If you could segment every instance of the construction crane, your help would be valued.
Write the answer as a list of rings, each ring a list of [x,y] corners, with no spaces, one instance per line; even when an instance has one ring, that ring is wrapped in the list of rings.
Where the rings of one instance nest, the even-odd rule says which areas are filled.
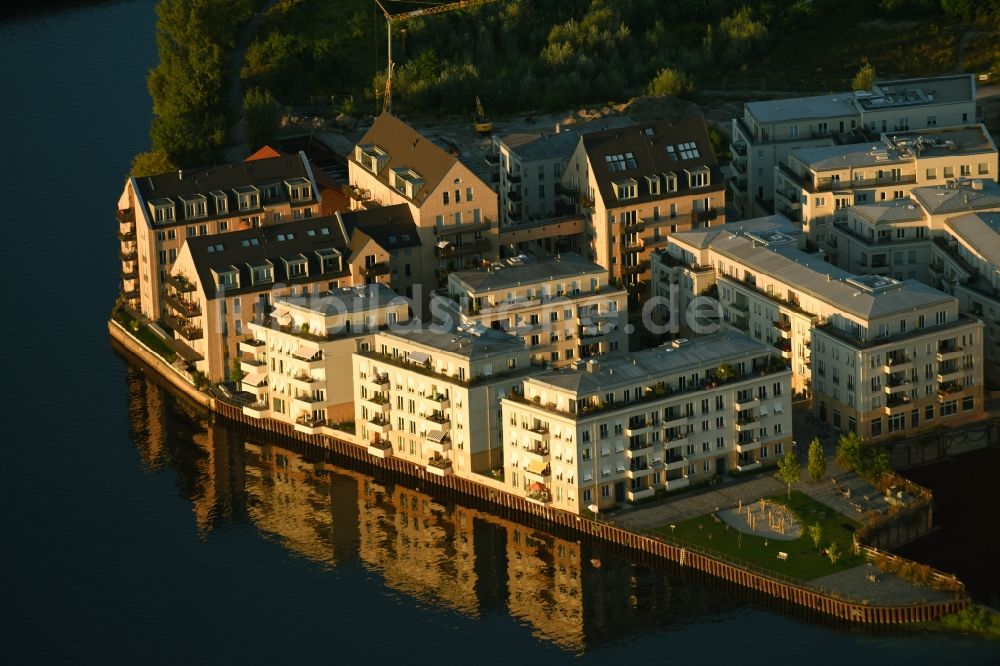
[[[397,14],[390,14],[380,0],[374,0],[385,16],[387,23],[387,73],[384,97],[383,112],[392,114],[392,80],[394,65],[392,58],[392,22],[400,22],[415,18],[433,15],[455,10],[473,7],[490,3],[498,0],[465,0],[427,7]]]

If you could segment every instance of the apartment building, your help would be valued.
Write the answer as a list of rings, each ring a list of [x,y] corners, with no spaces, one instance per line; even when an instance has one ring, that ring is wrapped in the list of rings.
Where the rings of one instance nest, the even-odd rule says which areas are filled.
[[[521,338],[527,346],[535,363],[557,367],[595,356],[627,352],[628,338],[625,326],[627,319],[627,291],[611,284],[605,269],[574,254],[562,254],[550,259],[536,261],[526,258],[513,258],[476,271],[457,271],[448,275],[448,287],[436,293],[431,305],[435,315],[463,324],[476,323],[508,332]]]
[[[725,219],[724,182],[713,151],[704,119],[699,114],[656,122],[583,134],[563,176],[562,191],[566,197],[577,201],[586,215],[590,258],[608,270],[613,280],[619,281],[631,291],[642,292],[651,278],[650,255],[653,250],[664,247],[670,233],[724,223]]]
[[[261,226],[320,216],[322,202],[309,160],[301,153],[258,158],[243,162],[137,178],[129,177],[118,202],[118,213],[122,287],[122,294],[129,305],[151,319],[157,320],[166,312],[162,300],[166,280],[186,240]]]
[[[421,269],[427,272],[420,282],[432,283],[440,273],[477,265],[496,257],[498,250],[498,208],[496,193],[455,155],[450,154],[394,116],[383,112],[359,142],[348,159],[349,192],[355,208],[404,204],[409,206],[421,240]]]
[[[511,492],[575,513],[606,510],[655,495],[658,490],[672,490],[725,474],[728,470],[747,471],[774,461],[791,443],[791,395],[787,362],[777,357],[775,348],[737,332],[728,331],[639,352],[627,358],[589,361],[576,367],[551,370],[526,378],[519,392],[508,394],[502,403],[504,426],[504,481]]]
[[[316,433],[329,424],[354,420],[354,393],[352,383],[343,381],[341,371],[350,366],[353,353],[370,346],[371,337],[375,332],[408,321],[408,302],[384,285],[378,283],[335,288],[315,294],[274,297],[273,310],[261,314],[248,325],[250,337],[239,341],[240,363],[243,373],[242,390],[254,396],[254,403],[244,406],[244,413],[257,418],[267,417],[295,425],[295,429],[309,434]]]
[[[753,217],[771,210],[775,189],[775,166],[788,164],[791,151],[858,142],[862,144],[876,142],[879,134],[938,127],[965,125],[976,122],[976,91],[973,74],[963,74],[943,77],[879,81],[871,90],[745,103],[742,117],[733,119],[731,136],[732,170],[735,177],[730,181],[734,206],[743,217]]]
[[[795,237],[778,231],[742,231],[733,223],[706,240],[704,236],[688,239],[682,233],[671,239],[667,252],[676,263],[711,267],[723,322],[777,348],[782,357],[792,362],[792,391],[811,397],[815,417],[840,429],[852,430],[875,440],[898,434],[907,434],[934,426],[982,416],[983,350],[983,323],[960,312],[957,298],[912,279],[899,281],[885,275],[853,275],[799,249]],[[958,402],[962,409],[951,409]]]
[[[802,223],[811,240],[818,243],[830,240],[830,225],[835,221],[842,221],[848,207],[907,199],[912,188],[939,185],[962,178],[997,179],[997,149],[989,133],[982,124],[943,128],[933,127],[903,132],[881,133],[878,143],[835,145],[818,148],[801,148],[788,153],[787,163],[775,166],[775,209]]]
[[[163,297],[165,311],[162,320],[174,333],[177,350],[213,383],[226,379],[238,354],[238,342],[250,333],[249,325],[257,316],[270,312],[275,298],[281,296],[318,294],[337,287],[356,284],[361,274],[360,257],[350,264],[345,231],[335,217],[303,219],[296,222],[252,228],[220,235],[191,237],[186,240],[166,280],[167,289]]]
[[[437,287],[436,279],[429,283],[422,282],[427,278],[427,272],[422,264],[422,250],[419,232],[412,218],[409,206],[402,204],[393,205],[337,214],[348,235],[349,241],[348,245],[352,263],[357,263],[359,270],[357,277],[360,282],[390,284],[395,291],[409,299],[416,299],[419,305],[421,290],[431,291]]]
[[[374,455],[392,455],[425,466],[428,473],[443,475],[454,473],[458,475],[487,474],[501,467],[503,448],[501,439],[500,398],[518,387],[522,378],[533,371],[528,351],[520,338],[486,327],[471,324],[449,330],[435,326],[419,328],[406,332],[383,331],[373,337],[370,349],[353,354],[351,376],[354,388],[356,433]]]

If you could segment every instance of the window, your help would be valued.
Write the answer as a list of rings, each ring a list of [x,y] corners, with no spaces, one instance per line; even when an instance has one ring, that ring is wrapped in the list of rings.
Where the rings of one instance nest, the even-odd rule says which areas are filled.
[[[989,175],[989,166],[987,162],[982,162],[978,164],[978,175]]]
[[[926,180],[933,180],[937,178],[937,172],[936,168],[926,168]]]
[[[443,203],[444,205],[448,205],[450,203],[449,198],[449,192],[447,191],[443,191],[442,194],[443,199]]]
[[[960,165],[960,176],[966,177],[971,175],[971,165],[965,164]]]
[[[942,403],[940,410],[940,415],[943,417],[953,415],[957,413],[957,401],[952,400]]]
[[[967,396],[963,398],[962,405],[962,411],[969,411],[974,409],[974,398],[971,396]]]
[[[699,151],[695,142],[685,142],[687,143],[682,143],[677,146],[677,150],[680,156],[680,159],[684,160],[696,158],[700,156]]]
[[[633,153],[629,152],[623,154],[605,155],[605,161],[610,172],[618,172],[636,168],[636,162]]]
[[[592,501],[592,490],[590,489],[586,489],[584,490],[583,491],[582,498],[584,502],[588,502],[588,503]]]

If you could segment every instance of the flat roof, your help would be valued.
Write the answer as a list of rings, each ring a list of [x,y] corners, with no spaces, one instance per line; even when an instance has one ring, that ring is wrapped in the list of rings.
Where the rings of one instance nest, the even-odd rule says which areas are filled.
[[[716,368],[721,364],[759,355],[777,355],[777,350],[773,346],[751,338],[742,333],[734,331],[724,331],[695,338],[684,342],[676,348],[669,343],[650,349],[611,359],[597,358],[597,371],[589,371],[583,361],[574,366],[544,371],[528,378],[526,382],[575,392],[579,394],[589,394],[633,385],[637,382],[654,380],[665,375],[685,374],[689,371]]]
[[[850,208],[866,219],[874,223],[887,222],[885,223],[924,220],[924,211],[909,198],[868,204],[856,204]]]
[[[383,332],[380,335],[396,339],[402,343],[423,347],[431,356],[440,352],[469,359],[485,356],[527,350],[524,340],[516,336],[478,324],[462,324],[448,331],[433,325],[397,333],[389,331]],[[507,368],[497,368],[496,372],[503,372]]]
[[[971,211],[989,209],[1000,209],[1000,185],[989,179],[957,181],[955,184],[932,187],[919,187],[911,189],[911,195],[931,214]]]
[[[797,120],[828,118],[854,115],[856,111],[852,105],[852,95],[848,92],[843,93],[751,102],[745,103],[745,108],[755,118],[758,123],[770,123]]]
[[[773,232],[797,236],[801,234],[801,228],[782,214],[777,214],[768,216],[728,223],[704,229],[674,233],[670,237],[681,239],[688,245],[703,249],[710,246],[715,239],[721,234],[746,233],[765,234]]]
[[[326,291],[314,296],[300,296],[292,295],[275,297],[275,305],[284,304],[312,312],[325,315],[355,313],[380,309],[392,305],[397,305],[407,303],[397,293],[385,285],[379,283],[338,288]]]
[[[516,133],[505,135],[499,139],[500,144],[507,148],[511,153],[515,154],[523,161],[531,161],[543,159],[553,159],[561,157],[568,159],[572,154],[579,142],[580,134],[576,130],[570,129],[557,132],[537,133]]]
[[[528,259],[506,264],[496,264],[489,269],[458,271],[450,273],[465,287],[474,292],[484,292],[586,275],[606,274],[606,269],[575,254],[567,253],[555,258],[536,261]]]
[[[710,245],[711,249],[743,265],[752,272],[767,275],[796,291],[809,294],[843,311],[864,319],[878,318],[898,312],[921,308],[935,303],[952,301],[954,297],[915,280],[896,281],[890,279],[878,289],[865,289],[864,280],[869,276],[857,276],[788,244],[768,246],[755,242],[742,233],[718,234]],[[674,234],[678,240],[684,240],[687,232]]]
[[[878,81],[868,96],[856,97],[859,106],[866,111],[934,103],[938,104],[967,102],[974,101],[976,96],[974,76],[970,74],[955,75]]]
[[[953,234],[975,250],[983,259],[989,262],[995,267],[1000,267],[1000,212],[987,213],[981,212],[979,213],[970,213],[949,219],[945,223],[951,230]]]

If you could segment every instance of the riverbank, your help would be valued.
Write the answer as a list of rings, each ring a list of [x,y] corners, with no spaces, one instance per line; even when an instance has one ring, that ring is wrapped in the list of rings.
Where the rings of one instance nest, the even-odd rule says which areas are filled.
[[[875,605],[871,599],[851,598],[836,591],[816,589],[800,581],[781,576],[671,538],[665,535],[647,536],[590,518],[551,508],[544,503],[510,494],[495,480],[484,477],[481,481],[452,475],[441,476],[427,473],[426,468],[391,456],[377,455],[365,444],[344,433],[307,434],[296,430],[292,425],[267,418],[258,419],[244,414],[242,408],[203,393],[152,350],[115,322],[109,322],[109,331],[122,348],[139,358],[173,385],[217,415],[272,438],[293,440],[349,458],[362,465],[433,486],[443,494],[485,502],[502,511],[512,512],[522,519],[540,521],[546,525],[602,542],[606,547],[642,561],[657,560],[671,562],[680,569],[714,577],[791,606],[796,606],[849,623],[874,624],[905,624],[931,621],[966,609],[971,603],[965,593],[955,593],[950,600],[902,605]]]

